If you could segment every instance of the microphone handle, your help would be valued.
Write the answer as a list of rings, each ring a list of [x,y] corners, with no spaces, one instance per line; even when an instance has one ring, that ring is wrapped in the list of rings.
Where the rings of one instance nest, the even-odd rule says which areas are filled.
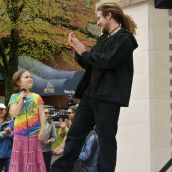
[[[23,97],[23,102],[26,103],[26,97]]]

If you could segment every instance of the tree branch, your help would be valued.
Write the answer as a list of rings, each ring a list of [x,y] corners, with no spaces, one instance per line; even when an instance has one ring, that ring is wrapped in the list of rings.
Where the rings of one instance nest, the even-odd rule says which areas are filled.
[[[16,5],[17,2],[15,0],[10,2],[8,1],[6,1],[7,9],[7,13],[11,21],[15,23],[17,22],[23,9],[25,5],[24,2],[19,6]]]
[[[60,25],[71,30],[75,30],[88,36],[92,38],[97,39],[98,37],[99,36],[95,35],[88,31],[77,26],[72,25],[68,22],[70,22],[69,19],[68,19],[58,16],[50,18],[42,14],[40,13],[42,12],[40,12],[37,17],[38,17],[43,20],[48,22],[53,25],[58,26],[56,25]]]
[[[18,9],[19,14],[21,14],[22,11],[25,5],[26,4],[21,4],[21,5]]]

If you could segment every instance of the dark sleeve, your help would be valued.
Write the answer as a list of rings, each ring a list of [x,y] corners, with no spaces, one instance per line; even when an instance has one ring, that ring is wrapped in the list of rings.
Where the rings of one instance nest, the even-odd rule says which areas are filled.
[[[84,62],[83,63],[82,58],[76,51],[75,53],[75,59],[80,66],[85,69],[87,69],[91,67],[91,66],[88,62]]]
[[[81,59],[83,64],[89,64],[93,67],[100,69],[113,69],[115,68],[128,58],[128,54],[132,54],[132,53],[134,49],[133,41],[130,35],[125,33],[121,34],[118,35],[111,44],[111,45],[107,47],[101,55],[93,51],[94,52],[85,52],[82,54],[82,58],[79,59]]]

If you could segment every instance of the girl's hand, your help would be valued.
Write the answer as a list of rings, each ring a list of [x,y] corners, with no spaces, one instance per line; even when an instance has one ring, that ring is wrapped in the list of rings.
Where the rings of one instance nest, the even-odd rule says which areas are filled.
[[[25,91],[21,91],[20,96],[20,97],[23,101],[27,96],[27,92]]]
[[[40,130],[38,134],[38,140],[43,141],[45,137],[45,131],[44,130]]]
[[[51,143],[50,140],[46,140],[44,143],[47,145]]]

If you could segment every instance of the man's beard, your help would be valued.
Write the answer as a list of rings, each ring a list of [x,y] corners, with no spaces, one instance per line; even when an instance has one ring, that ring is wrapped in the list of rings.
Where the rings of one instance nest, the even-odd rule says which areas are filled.
[[[109,33],[109,28],[106,24],[102,29],[102,33],[108,35]]]

